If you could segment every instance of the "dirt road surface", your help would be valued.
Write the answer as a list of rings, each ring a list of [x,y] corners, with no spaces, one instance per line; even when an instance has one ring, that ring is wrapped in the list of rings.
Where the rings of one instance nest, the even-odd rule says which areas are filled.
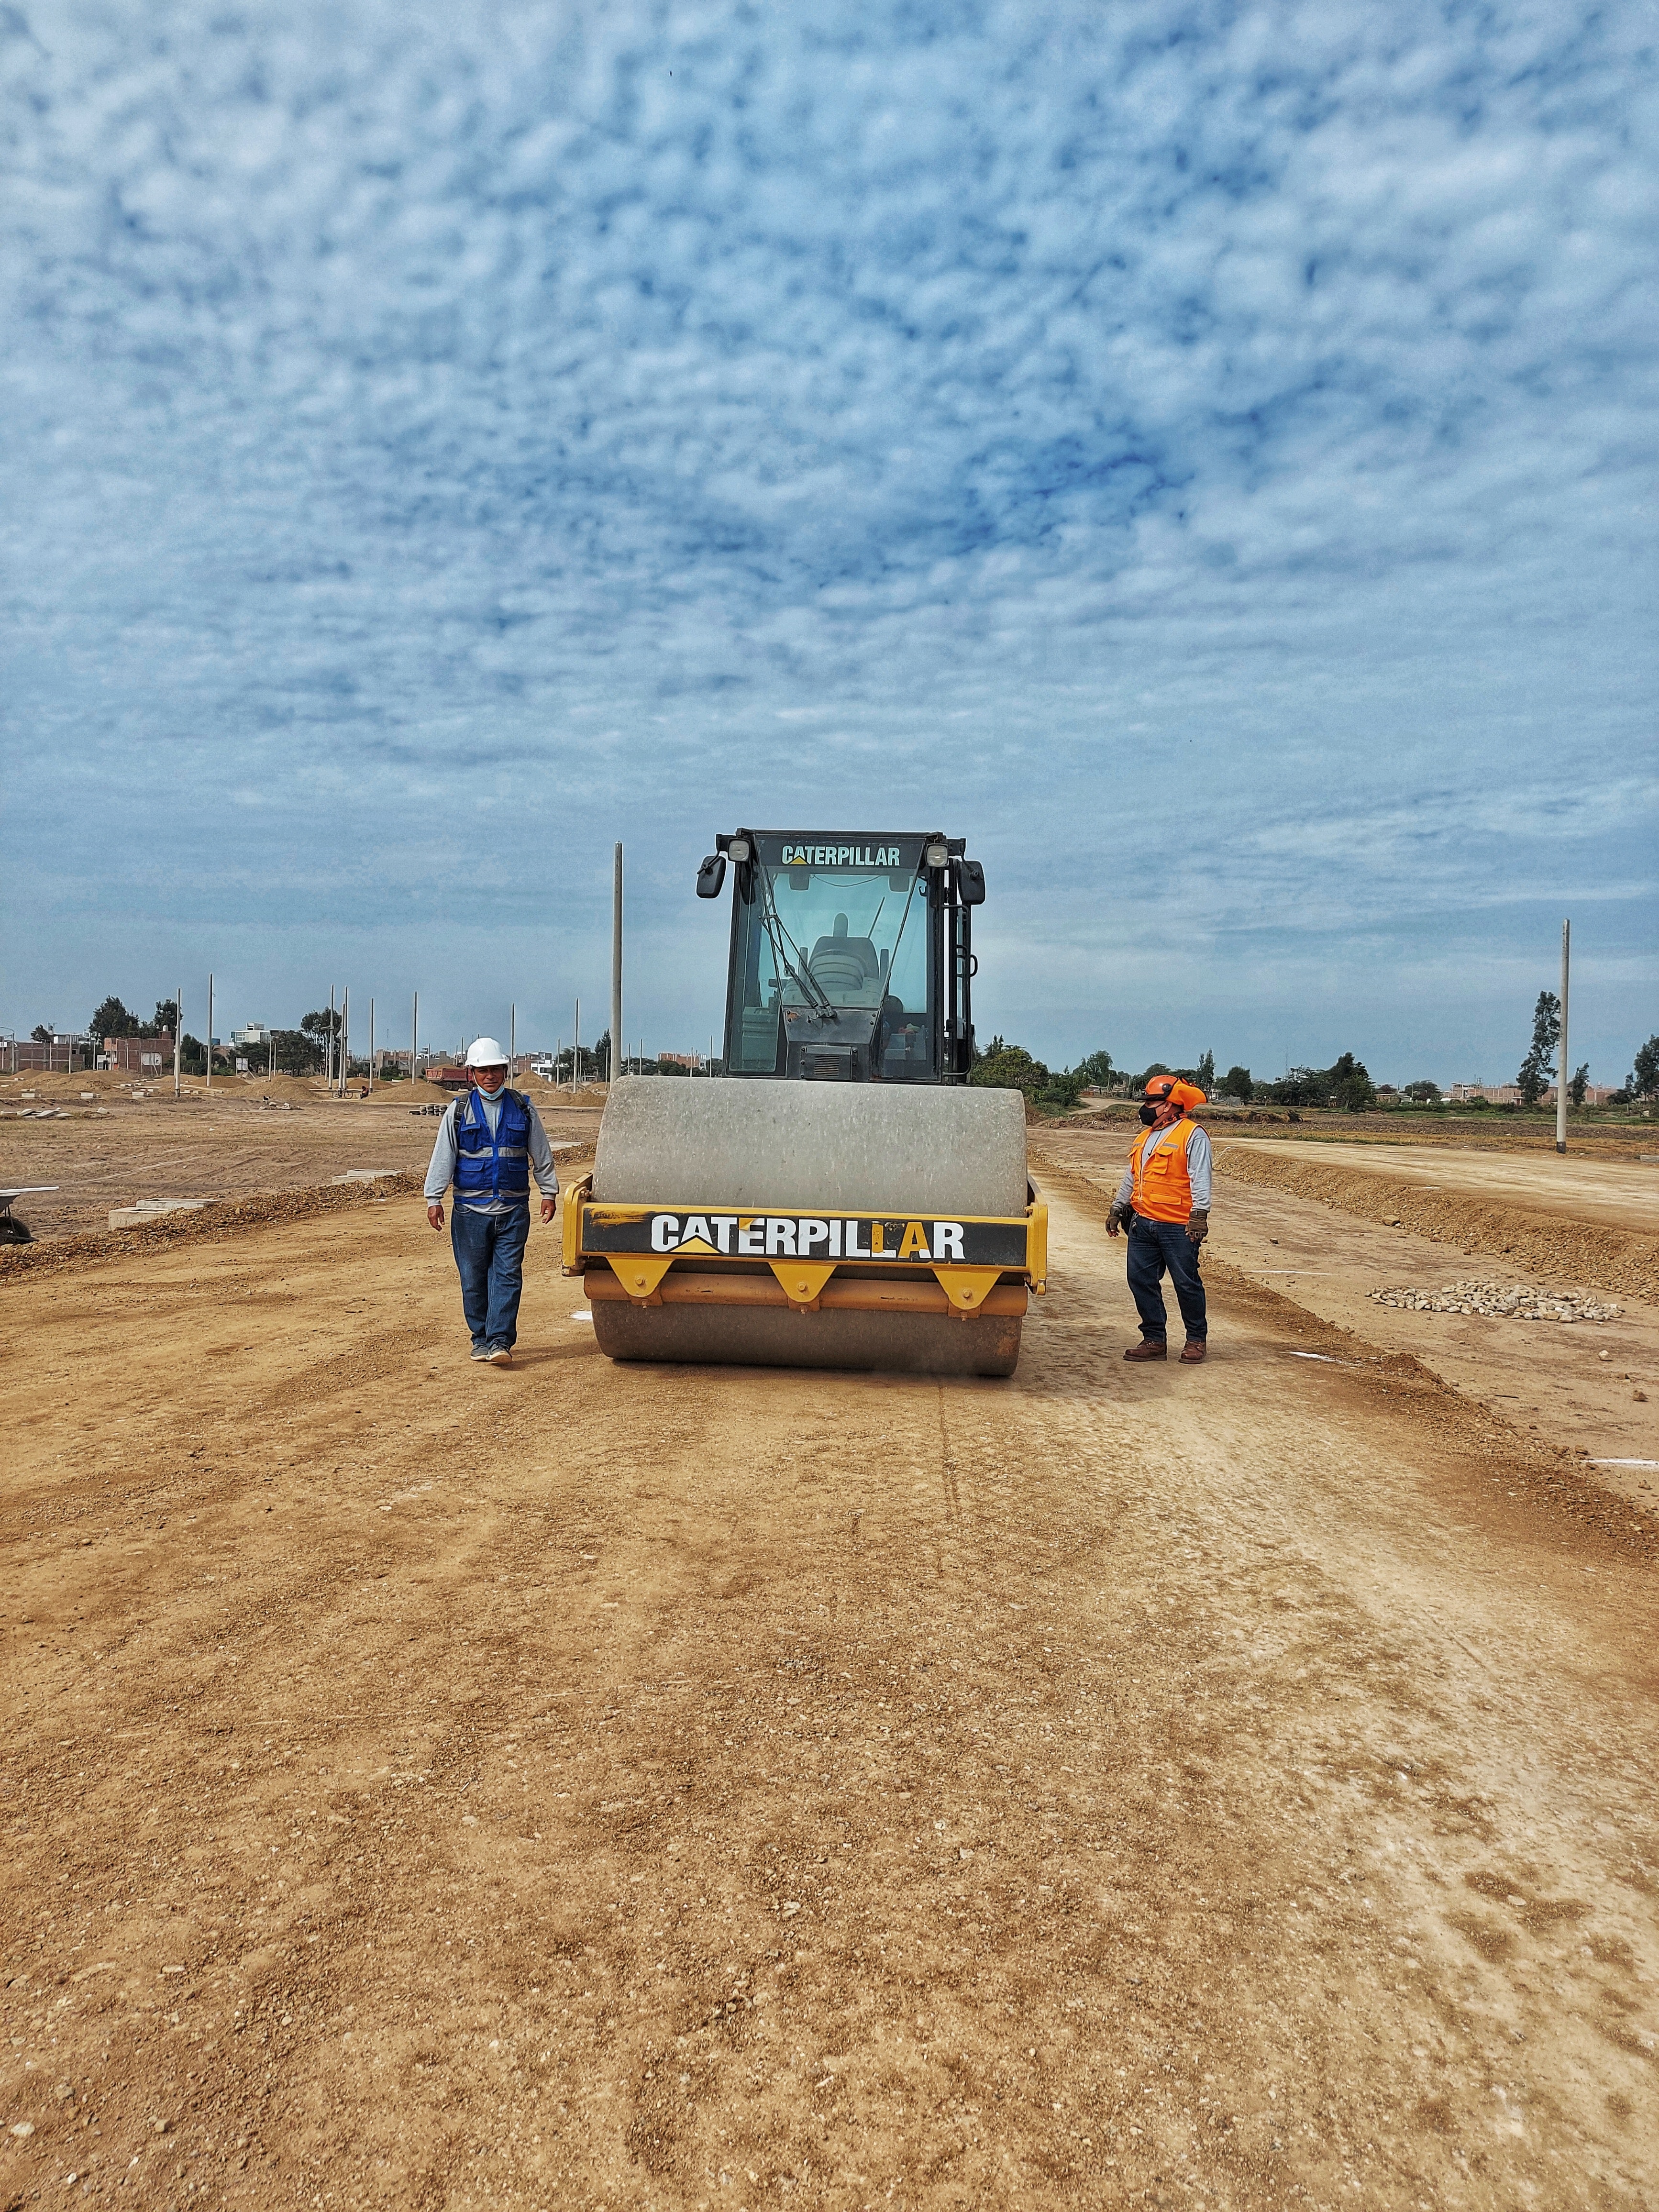
[[[1209,1364],[1131,1369],[1121,1251],[1057,1188],[1054,1276],[1011,1382],[612,1367],[598,1354],[550,1232],[534,1231],[521,1362],[503,1374],[470,1364],[449,1259],[412,1199],[0,1284],[9,1361],[3,1514],[8,1682],[3,2201],[243,2206],[1086,2206],[1645,2207],[1659,2202],[1654,1582],[1636,1543],[1564,1511],[1559,1479],[1510,1431],[1403,1362],[1375,1359],[1266,1289],[1218,1291]]]
[[[1552,1151],[1522,1154],[1395,1144],[1310,1142],[1237,1136],[1218,1126],[1216,1139],[1248,1151],[1404,1180],[1425,1187],[1503,1200],[1530,1212],[1545,1212],[1659,1235],[1659,1167],[1639,1160],[1593,1158],[1581,1151],[1559,1157]]]
[[[1583,1456],[1590,1479],[1650,1512],[1659,1499],[1659,1304],[1619,1288],[1617,1319],[1585,1324],[1536,1323],[1474,1313],[1425,1312],[1379,1304],[1371,1293],[1391,1287],[1434,1291],[1469,1280],[1544,1281],[1546,1287],[1573,1287],[1584,1251],[1577,1211],[1552,1206],[1548,1170],[1558,1164],[1446,1154],[1434,1162],[1448,1190],[1482,1189],[1468,1168],[1507,1170],[1528,1209],[1486,1218],[1485,1252],[1443,1241],[1459,1233],[1465,1218],[1438,1221],[1433,1200],[1413,1209],[1421,1230],[1349,1211],[1342,1204],[1240,1180],[1234,1164],[1240,1152],[1275,1163],[1307,1155],[1322,1172],[1353,1147],[1281,1143],[1246,1147],[1221,1141],[1209,1252],[1325,1322],[1355,1334],[1361,1346],[1407,1356],[1524,1434]],[[1063,1124],[1036,1139],[1041,1155],[1109,1197],[1120,1176],[1130,1139]],[[1377,1148],[1360,1161],[1358,1171],[1392,1189],[1431,1189],[1392,1176],[1398,1147]],[[1654,1171],[1608,1163],[1594,1170],[1617,1187]],[[1541,1224],[1547,1234],[1531,1238],[1541,1272],[1510,1249]],[[1319,1185],[1351,1186],[1354,1176],[1320,1173]]]

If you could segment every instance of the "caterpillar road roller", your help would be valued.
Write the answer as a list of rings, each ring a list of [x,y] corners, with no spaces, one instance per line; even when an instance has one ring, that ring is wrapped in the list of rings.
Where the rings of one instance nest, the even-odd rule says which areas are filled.
[[[1045,1290],[1047,1211],[1027,1176],[1023,1095],[973,1086],[971,914],[986,896],[982,867],[942,834],[741,830],[720,837],[696,878],[699,896],[718,899],[731,879],[732,915],[722,1080],[622,1076],[605,1107],[592,1173],[566,1194],[563,1269],[583,1277],[599,1346],[614,1359],[726,1363],[1006,1376],[1015,1369],[1029,1295]]]

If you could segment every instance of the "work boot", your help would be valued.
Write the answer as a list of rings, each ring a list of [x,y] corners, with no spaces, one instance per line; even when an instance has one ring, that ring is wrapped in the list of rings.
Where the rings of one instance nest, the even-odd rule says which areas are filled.
[[[1188,1340],[1180,1358],[1182,1364],[1201,1364],[1206,1357],[1206,1343],[1205,1340]]]
[[[1126,1350],[1123,1355],[1125,1360],[1133,1362],[1151,1361],[1161,1361],[1167,1358],[1167,1344],[1165,1340],[1144,1339],[1140,1343]]]

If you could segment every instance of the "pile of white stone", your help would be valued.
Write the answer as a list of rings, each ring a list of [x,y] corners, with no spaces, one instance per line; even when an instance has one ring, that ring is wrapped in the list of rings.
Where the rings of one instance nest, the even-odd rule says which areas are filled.
[[[1528,1285],[1508,1283],[1498,1279],[1478,1279],[1451,1284],[1432,1292],[1404,1286],[1377,1289],[1368,1294],[1373,1300],[1386,1306],[1421,1312],[1450,1313],[1567,1323],[1617,1319],[1623,1310],[1616,1304],[1596,1302],[1577,1291],[1544,1291]]]

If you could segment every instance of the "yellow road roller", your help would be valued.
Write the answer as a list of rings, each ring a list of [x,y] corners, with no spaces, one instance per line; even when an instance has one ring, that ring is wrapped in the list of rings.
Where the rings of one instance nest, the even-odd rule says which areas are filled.
[[[696,880],[699,896],[718,898],[732,878],[732,907],[722,1080],[623,1075],[611,1088],[591,1173],[565,1194],[563,1270],[584,1278],[599,1346],[613,1358],[1006,1376],[1014,1370],[1029,1296],[1046,1289],[1047,1210],[1027,1174],[1023,1095],[967,1085],[973,1061],[971,912],[985,897],[983,868],[943,834],[741,830],[718,838]]]

